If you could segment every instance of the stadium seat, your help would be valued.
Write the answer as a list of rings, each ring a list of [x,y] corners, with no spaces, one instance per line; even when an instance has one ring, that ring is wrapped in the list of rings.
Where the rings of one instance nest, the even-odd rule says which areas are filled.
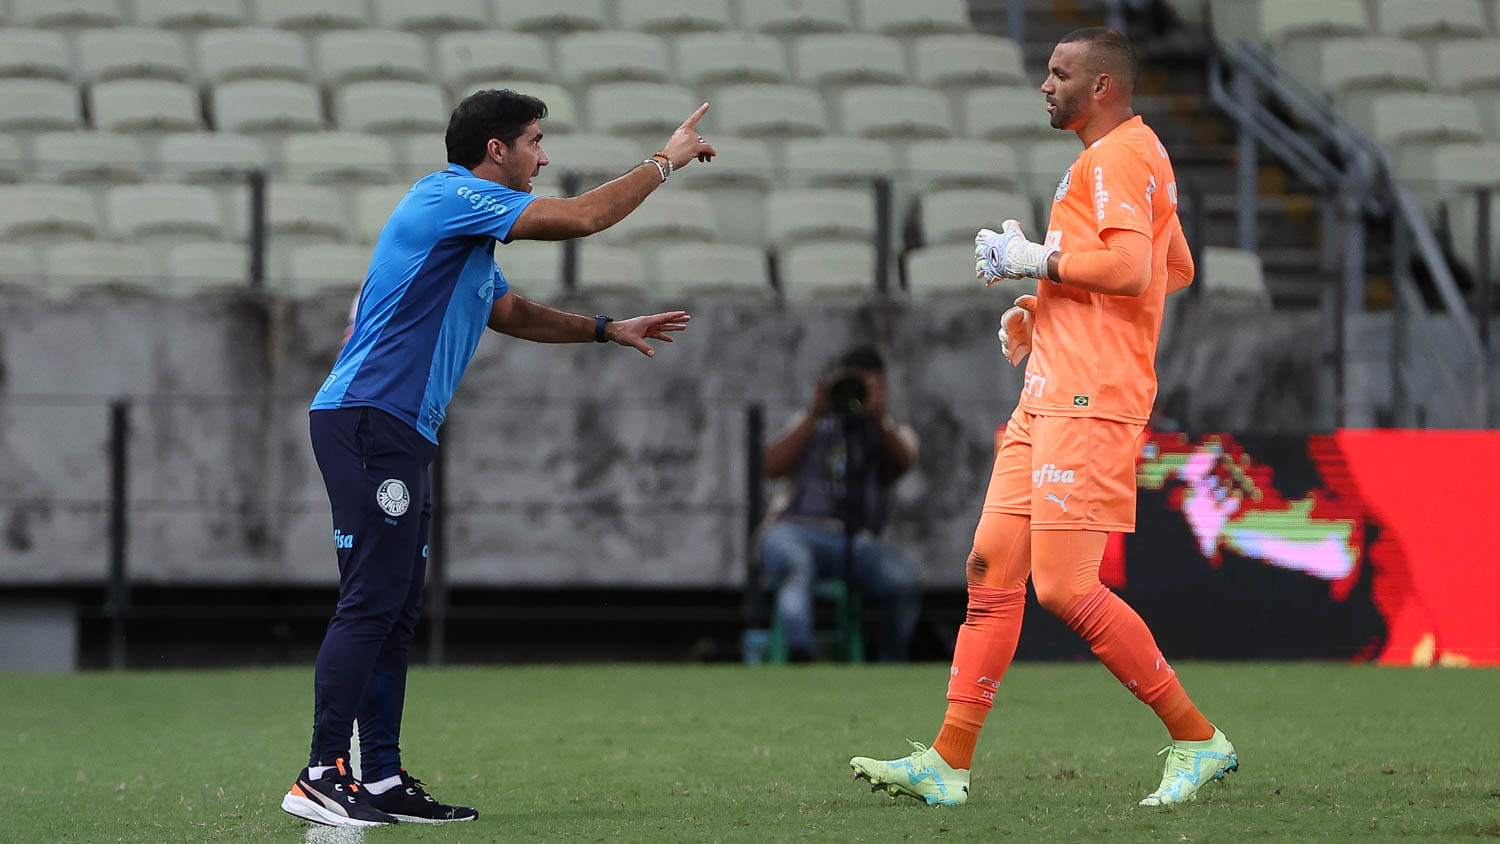
[[[27,77],[69,80],[73,77],[73,66],[70,60],[67,42],[61,34],[55,32],[14,28],[0,28],[0,77]]]
[[[27,162],[23,156],[21,146],[17,139],[8,135],[0,135],[0,183],[12,183],[24,181],[30,178],[32,170],[27,166]],[[73,133],[59,133],[69,135]]]
[[[248,172],[265,168],[270,160],[263,143],[255,138],[230,132],[195,132],[167,136],[160,141],[158,155],[164,176],[191,183],[220,184],[229,181],[243,181]]]
[[[78,87],[71,84],[49,79],[0,79],[0,131],[40,131],[79,127],[82,112]]]
[[[896,169],[896,158],[889,145],[868,139],[837,136],[798,139],[787,142],[784,147],[785,170],[791,183],[813,187],[852,187],[868,189],[876,178],[890,176]]]
[[[616,225],[600,234],[608,242],[620,245],[636,246],[652,241],[681,240],[718,240],[720,235],[713,207],[707,198],[698,193],[684,191],[673,194],[669,200],[647,201]]]
[[[517,3],[512,0],[494,0],[496,17],[500,27],[504,29],[528,32],[561,33],[608,28],[610,24],[605,13],[604,0],[550,0],[544,3]]]
[[[278,28],[305,31],[317,31],[335,29],[362,28],[369,25],[369,12],[365,0],[255,0],[253,5],[257,13],[257,23]]]
[[[133,242],[143,239],[163,238],[177,241],[190,240],[218,240],[225,236],[224,212],[214,191],[206,186],[165,183],[149,183],[116,187],[107,191],[104,204],[108,227],[112,234],[122,240]]]
[[[1464,38],[1443,42],[1435,45],[1433,51],[1434,81],[1440,90],[1451,92],[1463,92],[1500,89],[1500,39],[1491,38],[1481,39]]]
[[[539,35],[498,31],[447,33],[437,38],[435,50],[439,77],[446,85],[462,88],[474,82],[496,79],[545,80],[552,78],[554,74],[546,42]]]
[[[931,192],[920,197],[919,204],[921,230],[924,244],[929,245],[951,243],[968,244],[972,255],[975,233],[980,228],[990,228],[998,231],[1006,219],[1018,219],[1026,233],[1036,239],[1038,231],[1031,203],[1019,194],[988,189],[957,189]]]
[[[1365,108],[1350,113],[1351,119],[1371,133],[1379,144],[1395,150],[1407,144],[1424,143],[1480,142],[1485,139],[1479,116],[1471,102],[1464,97],[1423,93],[1392,93],[1374,97]]]
[[[246,289],[249,283],[249,250],[246,244],[239,242],[199,242],[182,244],[168,249],[165,260],[165,292],[174,295],[188,295]]]
[[[965,95],[963,109],[967,134],[971,137],[996,140],[1021,139],[1054,139],[1056,130],[1051,128],[1044,97],[1036,88],[1015,86],[977,89]]]
[[[968,243],[941,243],[911,250],[905,254],[906,286],[913,299],[924,299],[954,296],[993,297],[996,291],[989,290],[975,278],[974,266],[975,262],[971,230]],[[1008,305],[1009,301],[992,300],[993,306]]]
[[[860,33],[809,34],[795,40],[792,50],[793,67],[798,82],[816,87],[843,85],[885,83],[899,84],[907,82],[909,76],[905,53],[900,42],[890,37]]]
[[[1299,40],[1317,40],[1329,37],[1370,35],[1372,31],[1369,13],[1362,0],[1260,0],[1259,39],[1279,50]],[[1240,0],[1228,0],[1236,5],[1251,7]],[[1217,13],[1221,7],[1216,3],[1214,8]]]
[[[766,231],[768,241],[777,248],[812,240],[850,240],[868,243],[875,237],[875,212],[873,195],[869,190],[827,188],[819,189],[794,189],[774,190],[767,199]]]
[[[726,30],[732,26],[728,0],[618,0],[619,25],[624,29],[666,34]]]
[[[283,79],[305,82],[313,78],[305,39],[294,33],[278,29],[247,27],[215,30],[202,33],[197,40],[197,55],[199,78],[210,85],[242,79],[260,78]]]
[[[740,4],[745,25],[752,30],[771,34],[786,35],[800,35],[819,32],[838,32],[853,29],[848,0],[756,0]]]
[[[763,299],[771,297],[775,292],[770,283],[767,256],[763,250],[752,246],[717,243],[690,243],[665,246],[652,252],[648,264],[653,266],[652,278],[655,282],[650,293],[659,297],[702,294],[725,295]]]
[[[907,36],[934,33],[968,33],[973,32],[965,0],[923,0],[919,3],[908,0],[855,0],[856,16],[861,29],[892,35]]]
[[[676,187],[702,193],[712,203],[722,238],[725,242],[758,246],[764,242],[765,202],[767,192],[778,179],[780,172],[775,164],[769,143],[764,140],[716,133],[711,140],[719,154],[712,163],[693,163],[675,173],[671,178]]]
[[[275,285],[294,297],[305,298],[332,291],[343,297],[353,296],[363,284],[368,272],[372,251],[369,246],[350,244],[320,244],[296,248],[288,252],[283,266],[279,268],[282,284]]]
[[[570,171],[578,173],[580,178],[579,191],[586,190],[622,174],[640,162],[644,155],[636,142],[614,135],[580,133],[554,136],[546,133],[542,145],[550,160],[541,175],[560,183]]]
[[[166,30],[128,27],[84,31],[77,35],[78,73],[80,79],[89,82],[137,78],[185,81],[190,77],[187,49],[182,37]]]
[[[219,84],[212,89],[212,103],[215,127],[222,131],[250,133],[316,131],[325,129],[325,122],[318,92],[312,85],[286,80],[246,79]]]
[[[1393,37],[1418,39],[1489,36],[1491,32],[1479,0],[1421,0],[1417,3],[1410,0],[1372,0],[1374,11],[1373,18],[1380,34]]]
[[[1061,137],[1055,140],[1041,141],[1031,144],[1024,155],[1026,193],[1042,200],[1044,209],[1050,206],[1063,177],[1084,149],[1075,137]]]
[[[332,89],[352,83],[371,80],[403,80],[426,83],[431,77],[426,44],[420,36],[407,32],[368,29],[330,32],[318,36],[314,43],[314,54],[321,81]]]
[[[350,230],[340,192],[330,187],[272,182],[267,191],[266,214],[267,230],[273,242],[284,240],[342,241],[349,238]],[[236,232],[247,231],[245,227],[236,225]],[[238,212],[232,207],[232,214]]]
[[[199,130],[203,127],[197,90],[184,83],[161,80],[127,79],[98,83],[90,87],[90,97],[95,128],[111,131],[159,133]]]
[[[730,86],[720,90],[716,104],[706,117],[719,131],[753,137],[765,137],[776,140],[827,134],[828,120],[823,98],[814,89],[798,86],[760,83]]]
[[[1343,108],[1348,109],[1350,96],[1363,96],[1398,90],[1425,90],[1428,86],[1427,59],[1425,52],[1416,44],[1392,37],[1334,37],[1311,45],[1286,58],[1284,65],[1314,88],[1336,97]]]
[[[335,111],[340,129],[379,133],[406,133],[429,132],[441,136],[446,130],[451,111],[445,95],[438,86],[412,82],[392,82],[355,83],[341,88],[335,93]]]
[[[22,244],[0,242],[0,287],[6,288],[44,290],[44,282],[40,257],[35,248]]]
[[[563,243],[554,241],[517,241],[507,244],[497,244],[494,253],[494,259],[508,283],[526,298],[545,301],[558,295],[563,291],[562,268]]]
[[[1267,309],[1271,308],[1271,299],[1264,282],[1261,260],[1255,253],[1226,247],[1206,246],[1202,250],[1198,272],[1204,300],[1213,302]]]
[[[590,293],[604,293],[625,292],[640,294],[647,292],[652,285],[642,253],[627,246],[613,245],[588,238],[581,241],[578,246],[578,291]]]
[[[354,237],[359,243],[373,244],[396,206],[410,190],[411,184],[402,182],[358,188],[354,193],[353,206]]]
[[[788,80],[787,57],[782,44],[775,37],[739,32],[724,33],[706,33],[685,35],[675,39],[678,74],[685,82],[698,86],[760,82],[779,83]]]
[[[287,138],[281,148],[281,177],[294,181],[318,184],[334,183],[384,184],[397,176],[396,158],[387,139],[362,133],[342,132],[296,134]]]
[[[866,297],[874,294],[874,250],[871,245],[851,242],[807,242],[788,247],[777,253],[782,295],[793,301],[834,297]]]
[[[645,141],[662,141],[693,112],[700,102],[689,89],[676,85],[649,83],[623,82],[597,85],[589,89],[586,95],[586,108],[594,132],[637,137]]]
[[[160,289],[160,274],[153,268],[150,254],[146,248],[138,245],[91,241],[56,243],[41,249],[42,270],[48,292],[58,296],[68,296],[79,291],[102,287],[122,287],[139,290],[155,291]]]
[[[1023,86],[1029,83],[1023,64],[1023,54],[1019,45],[1011,39],[974,34],[962,35],[932,35],[917,39],[912,47],[914,78],[920,84],[944,90],[986,86]]]
[[[915,86],[886,85],[870,85],[847,90],[839,98],[843,132],[847,134],[862,137],[903,141],[934,138],[946,138],[954,135],[954,122],[949,101],[937,90]]]
[[[63,131],[39,134],[33,140],[33,174],[41,180],[88,186],[100,184],[136,183],[144,180],[147,167],[146,153],[140,141],[131,136],[99,131]]]
[[[45,27],[78,28],[122,25],[125,21],[120,0],[33,0],[11,0],[11,21],[13,25],[25,27]]]
[[[490,27],[489,11],[485,0],[423,0],[419,3],[408,0],[374,0],[376,22],[381,26],[398,29],[435,32],[459,30],[484,30]]]
[[[248,22],[244,0],[134,0],[135,22],[142,26],[172,29],[197,30],[245,26]]]
[[[988,186],[1011,190],[1018,189],[1020,172],[1015,152],[1008,146],[994,142],[963,140],[934,140],[911,146],[906,150],[905,173],[907,180],[918,190]]]
[[[669,78],[668,52],[662,39],[645,33],[608,31],[604,32],[586,32],[561,36],[557,42],[558,70],[565,79],[575,85],[625,81],[647,81],[666,82]]]

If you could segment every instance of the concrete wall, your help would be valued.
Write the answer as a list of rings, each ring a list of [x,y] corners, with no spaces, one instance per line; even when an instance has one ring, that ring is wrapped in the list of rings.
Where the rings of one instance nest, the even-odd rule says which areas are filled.
[[[994,336],[1000,312],[1015,294],[993,291],[961,300],[919,304],[685,302],[696,318],[687,334],[652,360],[617,346],[544,346],[492,335],[484,339],[442,430],[450,461],[451,575],[455,584],[625,584],[714,586],[740,583],[745,553],[745,406],[763,402],[772,432],[809,398],[810,386],[831,358],[852,342],[876,339],[888,354],[895,414],[914,423],[924,438],[920,464],[899,486],[893,526],[930,583],[958,584],[990,468],[994,427],[1010,413],[1020,389],[1020,373],[1004,363]],[[114,396],[132,399],[130,565],[140,582],[332,584],[336,579],[327,504],[306,437],[306,406],[335,356],[349,300],[343,295],[268,305],[246,296],[176,300],[103,292],[67,303],[0,291],[0,516],[0,584],[101,582],[107,569],[108,485],[107,403]],[[1318,349],[1318,314],[1226,315],[1183,301],[1167,327],[1160,356],[1162,424],[1261,431],[1316,430],[1332,417]],[[627,315],[679,303],[603,299],[558,302],[579,312]]]

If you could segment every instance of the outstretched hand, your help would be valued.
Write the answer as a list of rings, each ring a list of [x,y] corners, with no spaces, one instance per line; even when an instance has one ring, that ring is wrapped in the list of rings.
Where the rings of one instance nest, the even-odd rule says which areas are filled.
[[[696,127],[709,108],[709,104],[705,102],[675,130],[660,152],[669,158],[674,168],[682,168],[695,159],[704,162],[710,161],[717,154],[715,148],[704,140]]]
[[[654,357],[655,349],[646,341],[656,340],[668,343],[674,342],[669,333],[684,331],[692,317],[686,312],[681,310],[635,317],[609,323],[606,329],[606,337],[621,345],[632,347],[649,357]]]

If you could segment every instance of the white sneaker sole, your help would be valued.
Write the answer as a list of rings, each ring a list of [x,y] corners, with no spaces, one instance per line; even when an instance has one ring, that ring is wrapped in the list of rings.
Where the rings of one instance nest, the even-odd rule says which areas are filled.
[[[280,807],[286,812],[301,819],[328,826],[358,828],[388,826],[386,822],[362,820],[336,814],[309,799],[289,793],[283,796]]]

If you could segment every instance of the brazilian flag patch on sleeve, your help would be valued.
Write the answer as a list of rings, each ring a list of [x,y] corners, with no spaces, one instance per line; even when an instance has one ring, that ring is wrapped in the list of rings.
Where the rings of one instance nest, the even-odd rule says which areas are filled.
[[[1073,398],[1073,405],[1079,407],[1088,407],[1090,399],[1088,395],[1075,395]]]

